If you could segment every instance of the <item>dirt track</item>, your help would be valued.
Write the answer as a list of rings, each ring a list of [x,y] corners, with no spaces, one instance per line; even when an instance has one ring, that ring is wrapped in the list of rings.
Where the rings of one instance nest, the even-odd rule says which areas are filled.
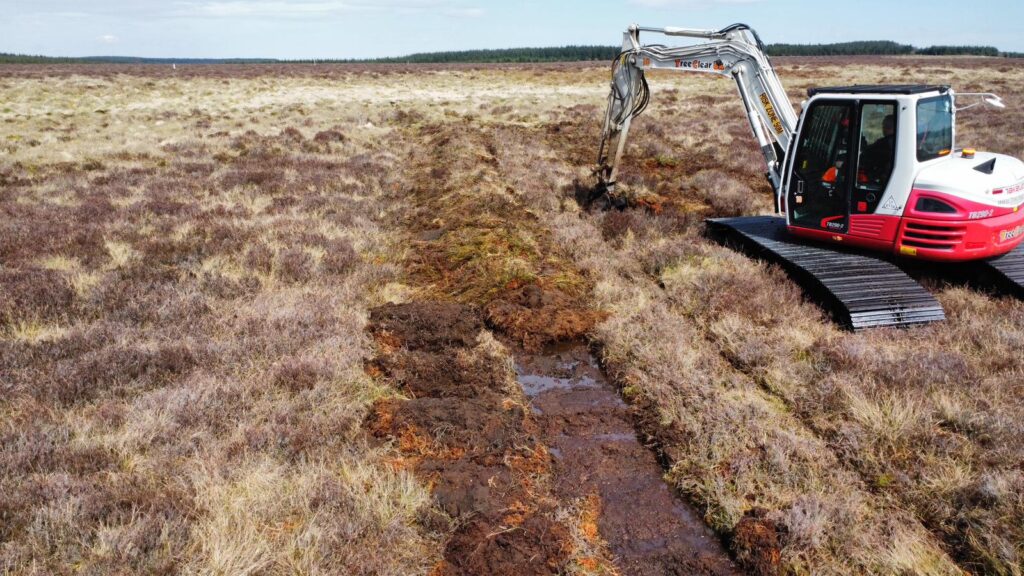
[[[409,464],[432,488],[439,508],[450,518],[452,531],[444,553],[445,562],[434,569],[440,574],[549,574],[558,572],[568,555],[567,530],[553,519],[554,502],[538,479],[547,474],[547,451],[536,439],[535,425],[510,382],[499,349],[480,341],[483,325],[473,310],[460,305],[425,302],[379,308],[373,312],[371,328],[382,351],[377,360],[378,370],[412,398],[379,402],[366,424],[375,436],[395,439]]]

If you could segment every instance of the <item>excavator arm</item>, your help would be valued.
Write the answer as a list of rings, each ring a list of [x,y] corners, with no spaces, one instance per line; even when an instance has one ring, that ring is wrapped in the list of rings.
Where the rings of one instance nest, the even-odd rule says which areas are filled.
[[[645,75],[646,70],[669,70],[715,74],[734,78],[752,130],[763,153],[768,170],[767,175],[777,194],[781,188],[783,163],[796,129],[797,117],[755,31],[743,24],[736,24],[717,31],[676,28],[655,28],[632,26],[625,32],[622,51],[613,63],[611,88],[598,158],[600,184],[603,190],[612,193],[632,120],[646,108],[649,100],[649,91]],[[659,33],[668,36],[696,38],[707,41],[696,45],[673,47],[656,44],[642,45],[639,37],[641,32]]]

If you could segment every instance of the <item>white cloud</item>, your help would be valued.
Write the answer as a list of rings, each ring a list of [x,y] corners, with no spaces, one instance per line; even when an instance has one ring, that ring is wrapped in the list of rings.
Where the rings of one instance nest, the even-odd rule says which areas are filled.
[[[186,11],[201,15],[219,17],[252,16],[294,16],[315,15],[346,11],[356,8],[347,2],[298,2],[237,0],[239,1],[217,1],[192,4]]]
[[[654,8],[677,8],[699,9],[716,7],[721,6],[732,6],[759,3],[765,0],[630,0],[630,4]]]
[[[465,18],[478,18],[484,16],[485,12],[482,8],[451,8],[443,11],[444,14],[449,16]]]
[[[205,0],[203,1],[185,1],[177,2],[177,14],[182,15],[216,17],[251,17],[296,18],[313,17],[355,12],[388,12],[420,14],[426,12],[433,12],[454,17],[478,17],[484,14],[483,9],[464,5],[450,0],[298,0]]]
[[[99,37],[98,38],[99,41],[106,44],[112,44],[117,43],[119,39],[117,36],[110,34],[106,34]]]

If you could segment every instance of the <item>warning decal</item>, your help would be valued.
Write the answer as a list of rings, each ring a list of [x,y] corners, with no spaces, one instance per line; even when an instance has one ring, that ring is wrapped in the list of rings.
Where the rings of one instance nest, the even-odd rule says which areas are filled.
[[[766,93],[760,93],[760,101],[771,123],[773,128],[777,134],[782,134],[784,129],[782,124],[775,110]]]

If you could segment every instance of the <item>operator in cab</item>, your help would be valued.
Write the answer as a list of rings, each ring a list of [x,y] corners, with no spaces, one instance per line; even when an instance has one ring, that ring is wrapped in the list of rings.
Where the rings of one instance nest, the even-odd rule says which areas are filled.
[[[879,181],[887,178],[892,171],[895,154],[895,115],[889,114],[883,119],[882,126],[883,136],[867,147],[864,153],[864,161],[862,165],[866,170],[867,174],[872,181]]]

